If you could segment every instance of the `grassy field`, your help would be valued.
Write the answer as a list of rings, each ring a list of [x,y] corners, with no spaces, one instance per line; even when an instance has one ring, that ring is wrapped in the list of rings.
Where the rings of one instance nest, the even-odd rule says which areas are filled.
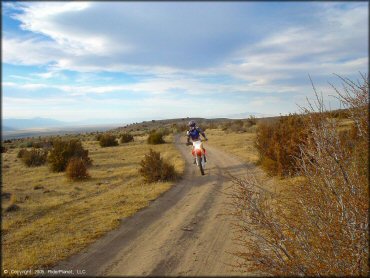
[[[173,183],[169,182],[160,182],[152,184],[145,184],[138,173],[139,163],[150,149],[161,152],[162,156],[175,166],[176,172],[183,173],[185,162],[172,143],[172,136],[165,137],[168,143],[160,145],[149,145],[145,143],[146,136],[135,137],[134,142],[114,147],[100,148],[98,141],[87,141],[83,143],[93,161],[93,165],[89,170],[91,177],[88,181],[72,182],[67,179],[64,173],[52,173],[46,165],[41,167],[29,168],[23,165],[17,155],[19,148],[11,149],[3,154],[2,173],[3,177],[2,202],[2,238],[3,269],[27,269],[51,265],[79,251],[107,232],[117,227],[122,218],[130,216],[140,209],[147,206],[151,200],[155,199],[162,193],[169,189]],[[19,210],[10,212],[3,212],[12,202],[19,206]]]
[[[208,129],[205,131],[207,136],[209,140],[206,144],[217,147],[226,152],[238,157],[247,163],[256,163],[258,160],[258,153],[254,145],[256,134],[253,128],[248,131],[250,132],[239,133],[224,131],[220,129]]]

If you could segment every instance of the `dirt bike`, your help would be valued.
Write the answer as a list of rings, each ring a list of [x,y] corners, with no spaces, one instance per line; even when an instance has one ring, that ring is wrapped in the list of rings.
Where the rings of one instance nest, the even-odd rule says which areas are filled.
[[[203,144],[202,140],[196,140],[198,141],[193,141],[193,143],[188,142],[187,145],[193,145],[192,154],[195,158],[196,164],[199,168],[202,175],[206,174],[204,172],[206,160],[205,159],[205,149],[203,148]]]

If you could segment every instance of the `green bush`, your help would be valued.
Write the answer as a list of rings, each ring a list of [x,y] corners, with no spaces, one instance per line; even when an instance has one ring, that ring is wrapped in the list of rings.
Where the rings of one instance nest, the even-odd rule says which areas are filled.
[[[153,151],[151,148],[150,151],[140,163],[141,168],[139,169],[139,173],[143,176],[145,181],[149,183],[159,181],[167,181],[176,179],[177,175],[174,166],[165,161],[160,157],[160,153]]]
[[[150,133],[147,140],[148,144],[161,144],[165,143],[164,139],[163,138],[163,134],[155,131]]]
[[[55,172],[61,172],[65,170],[67,166],[68,162],[71,158],[76,157],[81,158],[85,163],[86,166],[91,165],[92,161],[88,156],[88,150],[83,149],[81,141],[73,139],[67,141],[63,141],[59,139],[53,141],[53,148],[50,152],[48,157],[48,161],[50,165],[51,170]]]
[[[30,151],[26,150],[24,150],[23,155],[22,153],[21,159],[24,164],[29,167],[34,167],[42,165],[46,163],[47,156],[47,152],[41,149],[33,148]]]
[[[295,159],[300,157],[300,145],[304,144],[308,134],[305,122],[303,117],[292,113],[290,116],[281,116],[277,123],[262,123],[257,126],[256,145],[260,157],[259,162],[270,174],[283,176],[288,175],[292,175],[297,171]]]
[[[66,168],[66,175],[69,179],[74,181],[86,179],[90,177],[87,171],[87,168],[85,163],[83,159],[79,157],[74,157],[69,160],[69,161]]]
[[[120,139],[121,143],[128,143],[134,141],[134,139],[133,135],[132,135],[129,133],[125,133],[121,135]]]
[[[116,146],[118,145],[118,143],[115,136],[111,134],[103,134],[100,138],[99,143],[101,147],[105,147]]]

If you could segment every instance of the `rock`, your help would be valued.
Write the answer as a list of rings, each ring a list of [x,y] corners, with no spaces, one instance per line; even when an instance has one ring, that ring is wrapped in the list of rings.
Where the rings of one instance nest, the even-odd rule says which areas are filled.
[[[50,191],[51,190],[47,190],[43,191],[43,193],[49,193]]]
[[[6,199],[10,199],[11,195],[11,193],[5,192],[4,192],[1,194],[2,198]]]
[[[187,231],[193,231],[193,228],[191,227],[183,227],[182,230]]]
[[[35,185],[33,189],[35,190],[44,189],[44,187],[40,185],[36,185],[36,187]]]
[[[6,212],[13,212],[19,210],[20,208],[18,205],[14,204],[10,205],[5,211]]]

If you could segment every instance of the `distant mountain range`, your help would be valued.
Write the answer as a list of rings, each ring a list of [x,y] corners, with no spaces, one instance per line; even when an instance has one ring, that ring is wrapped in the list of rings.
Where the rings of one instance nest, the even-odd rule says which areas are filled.
[[[52,119],[47,118],[43,118],[37,117],[38,118],[26,119],[12,119],[14,118],[7,119],[3,119],[2,122],[2,130],[5,131],[11,131],[24,129],[39,128],[54,127],[58,127],[68,125],[68,123]]]
[[[118,124],[124,125],[124,122],[116,119],[92,119],[84,121],[68,122],[61,121],[49,118],[36,117],[29,119],[18,119],[14,118],[2,119],[2,131],[5,132],[19,131],[22,130],[50,128],[56,128],[75,127],[85,125],[103,125]],[[219,115],[217,118],[241,119],[250,117],[251,115],[257,117],[257,118],[275,116],[273,115],[265,114],[254,112],[246,112],[242,113],[223,115]],[[126,123],[135,122],[133,119],[126,119]],[[137,118],[136,121],[140,121]],[[216,118],[215,116],[211,118]]]

